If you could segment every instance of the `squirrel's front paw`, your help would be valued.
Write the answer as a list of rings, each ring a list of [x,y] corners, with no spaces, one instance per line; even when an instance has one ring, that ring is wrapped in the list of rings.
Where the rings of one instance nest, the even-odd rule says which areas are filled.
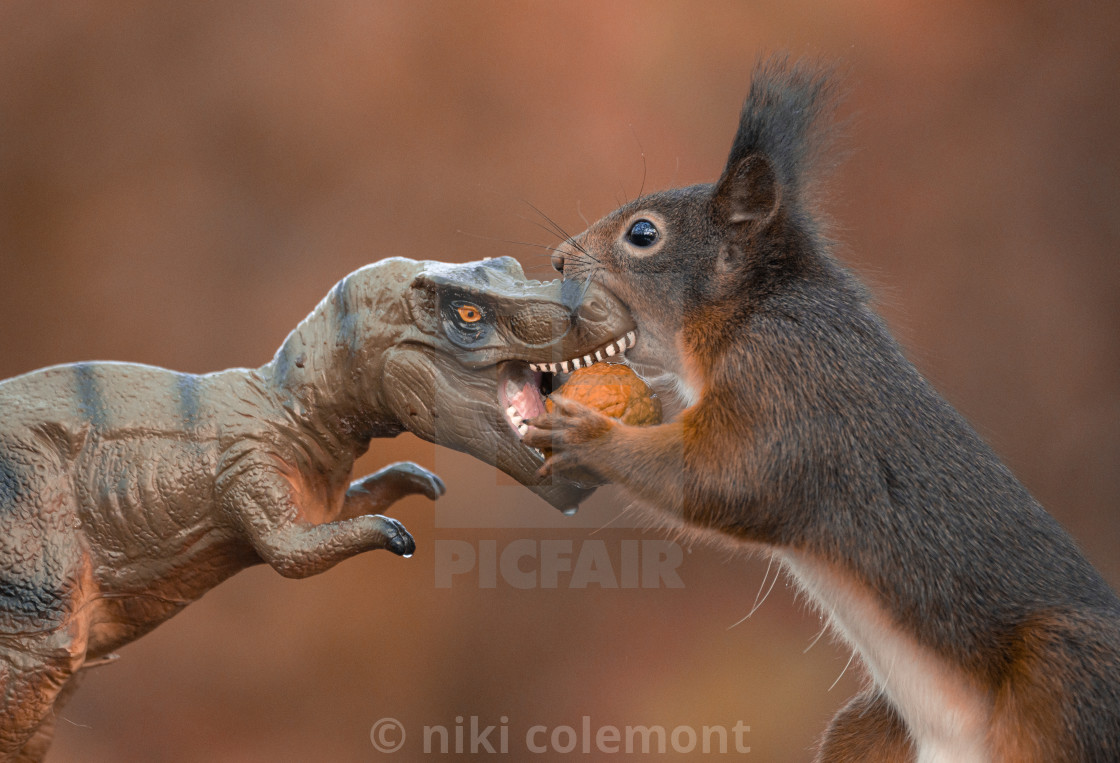
[[[587,406],[559,395],[552,395],[554,410],[526,421],[529,428],[523,438],[525,444],[543,451],[551,451],[539,473],[542,477],[556,472],[569,471],[580,467],[594,471],[594,460],[591,452],[594,444],[602,442],[618,424],[615,420]]]

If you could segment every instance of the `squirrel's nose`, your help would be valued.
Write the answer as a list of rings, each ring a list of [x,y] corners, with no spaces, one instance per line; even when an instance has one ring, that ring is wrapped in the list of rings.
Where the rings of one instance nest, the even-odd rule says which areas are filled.
[[[555,251],[551,257],[551,264],[556,271],[563,273],[565,264],[565,255],[559,251]]]

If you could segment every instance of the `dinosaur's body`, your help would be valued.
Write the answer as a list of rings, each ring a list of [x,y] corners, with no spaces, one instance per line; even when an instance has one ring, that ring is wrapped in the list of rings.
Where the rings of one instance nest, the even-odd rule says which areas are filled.
[[[512,259],[459,266],[392,258],[348,275],[288,338],[272,362],[258,369],[235,369],[200,376],[126,363],[82,363],[46,368],[0,383],[0,757],[41,758],[49,744],[55,709],[82,668],[149,631],[229,576],[262,560],[290,578],[316,574],[357,553],[379,547],[409,556],[415,543],[401,524],[378,513],[403,495],[420,492],[434,499],[444,491],[439,478],[411,463],[395,464],[351,484],[352,466],[372,439],[409,431],[496,464],[561,508],[574,507],[587,493],[573,484],[535,477],[541,457],[521,444],[498,405],[502,360],[543,361],[596,348],[630,329],[629,319],[610,295],[598,288],[574,304],[556,283],[528,282]],[[458,327],[455,309],[471,305],[471,320]]]

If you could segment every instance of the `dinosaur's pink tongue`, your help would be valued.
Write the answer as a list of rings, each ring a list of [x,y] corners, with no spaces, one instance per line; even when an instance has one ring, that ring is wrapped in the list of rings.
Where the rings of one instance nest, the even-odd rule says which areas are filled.
[[[516,362],[507,362],[500,365],[498,371],[498,401],[508,424],[518,435],[523,436],[528,426],[524,422],[545,413],[544,400],[539,390],[542,376],[540,372],[530,370],[527,364]]]
[[[510,405],[516,408],[522,419],[530,419],[545,413],[543,398],[537,388],[535,383],[522,383],[509,398]]]

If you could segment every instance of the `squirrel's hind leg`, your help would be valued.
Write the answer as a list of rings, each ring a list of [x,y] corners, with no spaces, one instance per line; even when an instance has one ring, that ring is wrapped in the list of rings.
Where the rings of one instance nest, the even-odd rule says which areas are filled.
[[[897,713],[882,694],[872,688],[858,694],[834,717],[823,739],[815,763],[902,763],[915,760],[916,754],[904,723]]]

